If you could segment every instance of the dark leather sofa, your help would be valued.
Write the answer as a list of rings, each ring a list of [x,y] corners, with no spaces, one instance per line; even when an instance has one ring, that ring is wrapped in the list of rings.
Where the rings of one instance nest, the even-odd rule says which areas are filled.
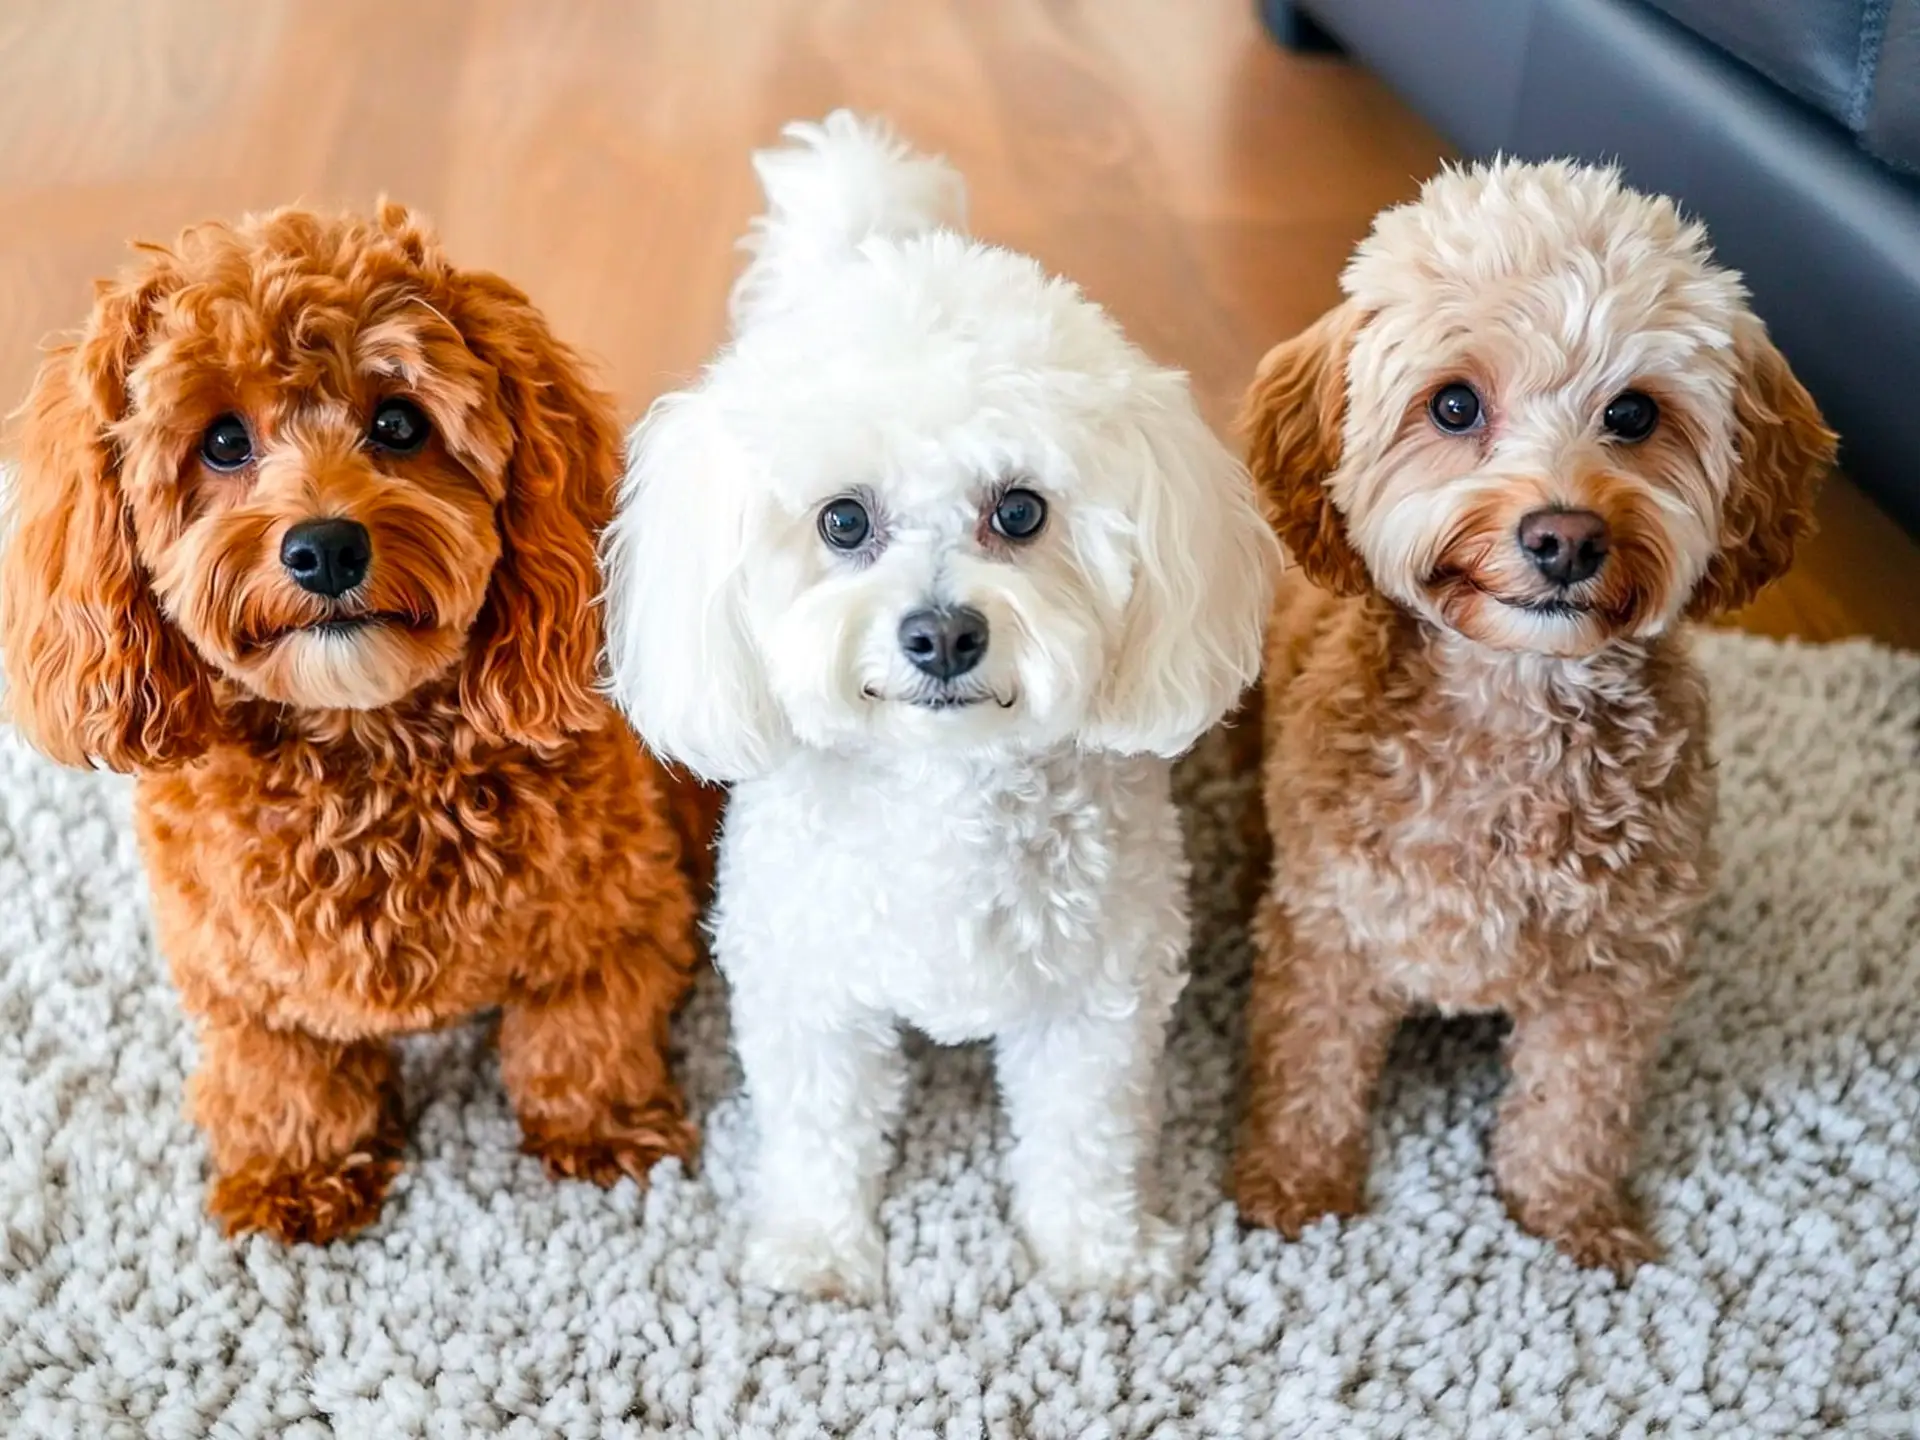
[[[1344,49],[1378,72],[1465,153],[1618,160],[1634,184],[1674,195],[1709,224],[1720,257],[1745,273],[1761,314],[1843,438],[1843,464],[1883,508],[1920,536],[1920,0],[1264,0],[1263,17],[1276,37],[1297,49]]]

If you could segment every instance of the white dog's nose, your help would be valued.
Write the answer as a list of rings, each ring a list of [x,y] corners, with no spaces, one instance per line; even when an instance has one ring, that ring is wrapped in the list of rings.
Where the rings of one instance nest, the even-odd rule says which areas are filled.
[[[902,620],[898,634],[901,648],[913,665],[927,675],[946,682],[974,669],[986,652],[989,632],[986,617],[970,606],[948,608],[926,608],[911,613]]]

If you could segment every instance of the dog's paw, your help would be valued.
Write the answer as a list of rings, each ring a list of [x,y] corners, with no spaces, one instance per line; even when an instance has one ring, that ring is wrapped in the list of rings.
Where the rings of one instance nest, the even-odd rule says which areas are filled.
[[[1266,1165],[1242,1161],[1235,1174],[1234,1195],[1241,1225],[1275,1230],[1289,1240],[1298,1240],[1313,1223],[1329,1216],[1343,1218],[1359,1215],[1365,1210],[1364,1176],[1295,1170],[1283,1172]]]
[[[1557,1247],[1582,1267],[1611,1270],[1624,1283],[1630,1283],[1642,1264],[1657,1262],[1661,1256],[1660,1248],[1639,1224],[1597,1221],[1577,1224],[1562,1234],[1552,1237]]]
[[[867,1229],[850,1234],[836,1234],[813,1228],[758,1229],[749,1239],[741,1271],[742,1282],[776,1291],[856,1303],[876,1302],[884,1291],[885,1246],[877,1229]]]
[[[215,1178],[207,1208],[229,1236],[250,1232],[264,1233],[284,1243],[326,1244],[366,1227],[378,1219],[387,1190],[401,1167],[397,1152],[382,1145],[355,1152],[339,1162],[293,1170],[281,1169],[266,1161],[252,1162],[235,1171]]]
[[[1186,1262],[1184,1235],[1159,1217],[1148,1216],[1121,1231],[1105,1233],[1090,1228],[1044,1236],[1029,1232],[1028,1245],[1039,1277],[1049,1288],[1065,1293],[1091,1292],[1114,1293],[1167,1286],[1178,1279]]]
[[[560,1133],[525,1125],[521,1151],[541,1160],[550,1179],[581,1179],[607,1188],[627,1176],[646,1186],[653,1166],[666,1158],[677,1158],[690,1166],[698,1148],[698,1129],[677,1114],[663,1111],[642,1117],[631,1117],[617,1126],[586,1134]]]
[[[1621,1195],[1598,1204],[1575,1210],[1524,1207],[1509,1200],[1509,1213],[1524,1228],[1550,1242],[1582,1268],[1611,1270],[1623,1284],[1630,1283],[1641,1265],[1658,1261],[1661,1250],[1647,1232],[1635,1205]]]

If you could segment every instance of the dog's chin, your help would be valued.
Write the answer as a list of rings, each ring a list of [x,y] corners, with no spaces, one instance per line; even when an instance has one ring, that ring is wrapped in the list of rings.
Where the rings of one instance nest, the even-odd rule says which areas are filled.
[[[1034,718],[1015,687],[905,685],[893,690],[871,683],[860,688],[859,713],[853,717],[865,742],[893,750],[938,753],[1002,752],[1021,749],[1030,737]]]
[[[438,627],[416,626],[400,618],[377,615],[329,620],[284,632],[226,669],[260,698],[309,710],[377,710],[396,704],[424,684],[449,670],[464,652],[464,635]]]
[[[901,706],[934,714],[949,714],[985,707],[1006,711],[1015,710],[1019,697],[1010,691],[1004,694],[992,688],[961,688],[939,687],[890,693],[879,686],[869,684],[862,688],[862,699],[870,705]]]
[[[1434,597],[1432,617],[1453,632],[1478,645],[1504,651],[1576,659],[1592,655],[1633,634],[1633,626],[1595,604],[1575,597],[1522,595],[1508,596],[1484,590],[1452,588]]]

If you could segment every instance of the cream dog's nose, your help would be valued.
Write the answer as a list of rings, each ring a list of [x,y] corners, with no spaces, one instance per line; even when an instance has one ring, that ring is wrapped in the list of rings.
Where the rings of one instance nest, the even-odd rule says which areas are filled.
[[[1531,512],[1521,518],[1517,531],[1518,542],[1541,574],[1558,585],[1572,585],[1588,579],[1601,568],[1609,549],[1609,529],[1601,516],[1590,511],[1545,509]]]

